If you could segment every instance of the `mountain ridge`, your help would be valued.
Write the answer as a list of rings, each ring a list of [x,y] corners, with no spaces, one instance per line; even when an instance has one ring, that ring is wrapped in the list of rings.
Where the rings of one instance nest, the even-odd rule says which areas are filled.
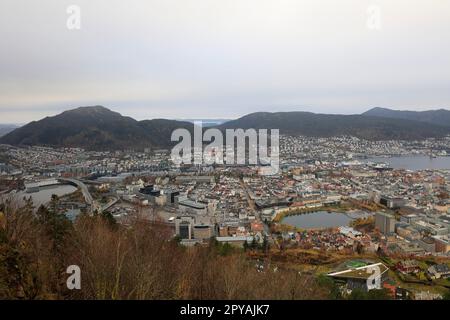
[[[161,119],[143,120],[139,121],[111,110],[102,106],[77,107],[54,116],[46,117],[38,121],[33,121],[8,133],[0,138],[0,143],[14,145],[35,145],[59,147],[80,147],[90,150],[105,150],[159,148],[168,148],[177,142],[170,142],[171,134],[175,129],[184,128],[192,132],[193,124],[187,121]],[[229,129],[280,129],[280,134],[285,134],[324,137],[350,135],[369,140],[413,140],[431,137],[441,137],[450,134],[450,126],[444,126],[413,120],[369,115],[365,113],[358,115],[321,114],[303,111],[292,111],[288,112],[259,112],[248,114],[235,120],[231,120],[215,127],[222,130]]]
[[[63,112],[55,116],[44,118],[38,121],[33,121],[28,124],[13,131],[0,138],[0,143],[15,145],[39,145],[61,147],[80,147],[91,150],[142,149],[156,147],[166,147],[171,144],[169,135],[157,133],[166,132],[174,128],[190,128],[192,124],[180,121],[160,119],[138,121],[130,117],[124,116],[117,112],[112,111],[102,106],[93,106],[91,107],[81,107]]]
[[[434,110],[418,111],[400,110],[396,110],[387,108],[375,107],[361,114],[368,116],[375,116],[389,118],[409,120],[417,121],[448,127],[450,127],[450,111],[442,108]]]
[[[219,127],[223,129],[231,128],[280,129],[280,133],[309,136],[328,137],[342,135],[351,135],[369,140],[390,140],[394,139],[407,140],[423,139],[429,137],[441,137],[450,133],[450,128],[436,125],[431,126],[430,124],[418,121],[373,116],[359,115],[350,115],[318,114],[310,112],[300,111],[292,111],[290,112],[256,112],[226,123]]]

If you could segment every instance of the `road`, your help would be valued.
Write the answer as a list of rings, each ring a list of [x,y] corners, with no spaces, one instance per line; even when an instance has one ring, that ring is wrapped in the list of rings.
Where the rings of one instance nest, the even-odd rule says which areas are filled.
[[[92,206],[94,202],[93,198],[89,191],[87,187],[84,183],[80,181],[75,179],[65,178],[60,178],[57,180],[64,182],[74,185],[79,188],[82,192],[85,199],[86,203]]]
[[[261,215],[261,211],[256,209],[255,201],[251,199],[250,194],[251,191],[249,190],[247,185],[246,184],[243,180],[240,180],[241,187],[242,187],[245,192],[246,198],[249,206],[252,212],[254,212],[257,219],[259,221],[262,223],[264,230],[265,233],[268,238],[269,243],[273,244],[276,243],[271,234],[269,226],[263,221]]]
[[[93,198],[89,191],[87,186],[81,181],[76,179],[66,178],[59,178],[58,180],[62,182],[65,182],[74,185],[79,188],[80,188],[87,204],[89,204],[91,208],[91,212],[97,209],[100,212],[107,210],[114,205],[119,201],[119,198],[115,198],[110,201],[104,206],[103,207],[98,204]]]
[[[107,210],[114,205],[119,201],[119,198],[115,198],[113,199],[106,204],[106,205],[101,208],[101,211],[103,211]]]

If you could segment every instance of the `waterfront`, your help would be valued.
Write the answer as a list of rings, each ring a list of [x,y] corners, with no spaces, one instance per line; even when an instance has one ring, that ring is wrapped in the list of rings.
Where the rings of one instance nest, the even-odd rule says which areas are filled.
[[[62,184],[60,185],[56,185],[44,187],[41,187],[38,192],[30,193],[23,191],[16,193],[16,198],[17,196],[18,201],[22,202],[24,197],[31,197],[33,201],[34,207],[37,208],[41,205],[48,203],[51,199],[51,196],[54,194],[60,197],[74,192],[78,189],[72,185]]]
[[[403,156],[385,157],[376,157],[368,158],[365,162],[383,162],[388,164],[392,168],[396,169],[419,170],[432,169],[436,170],[441,169],[446,169],[450,170],[450,157],[440,157],[432,158],[428,156]]]
[[[282,223],[288,225],[304,229],[314,229],[329,228],[343,226],[347,226],[353,220],[346,214],[337,212],[317,211],[317,212],[301,214],[297,215],[290,215],[283,218]]]

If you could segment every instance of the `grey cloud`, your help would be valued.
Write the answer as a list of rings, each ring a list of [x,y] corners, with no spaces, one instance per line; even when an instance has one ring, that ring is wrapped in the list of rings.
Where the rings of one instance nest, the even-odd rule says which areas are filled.
[[[236,117],[253,111],[298,110],[337,113],[358,113],[374,106],[387,106],[399,109],[421,109],[450,106],[450,43],[446,41],[450,27],[450,1],[377,0],[382,12],[382,29],[377,32],[366,28],[366,10],[371,1],[349,0],[338,1],[328,0],[301,1],[293,0],[136,0],[124,1],[112,0],[42,1],[3,0],[0,12],[0,37],[2,44],[0,55],[0,122],[25,122],[80,105],[101,104],[136,118],[153,118]],[[80,5],[82,14],[82,29],[70,32],[66,27],[66,7],[71,4]]]

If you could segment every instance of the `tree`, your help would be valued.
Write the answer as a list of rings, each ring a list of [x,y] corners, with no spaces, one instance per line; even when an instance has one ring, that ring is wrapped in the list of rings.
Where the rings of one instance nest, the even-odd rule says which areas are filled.
[[[366,292],[360,289],[354,289],[348,298],[350,300],[391,300],[392,298],[390,294],[388,289],[382,288],[384,289],[376,289],[370,290]]]
[[[364,248],[362,244],[360,243],[362,242],[357,242],[356,251],[358,254],[363,254],[364,250]]]
[[[367,294],[369,300],[391,300],[392,298],[388,289],[382,288],[384,289],[376,289],[370,290]]]
[[[264,236],[263,238],[262,249],[265,254],[267,252],[269,248],[269,244],[268,241],[267,236]]]
[[[178,244],[180,244],[182,239],[181,238],[179,235],[176,235],[173,239],[174,242]]]
[[[233,247],[228,243],[224,243],[224,244],[219,245],[219,255],[224,256],[226,256],[233,252]]]
[[[59,202],[59,197],[55,194],[53,194],[52,193],[50,202],[49,207],[50,207],[52,211],[56,213],[58,209],[57,209]]]
[[[47,236],[48,236],[52,243],[54,251],[60,253],[63,249],[65,240],[71,228],[71,223],[69,219],[63,214],[61,214],[54,210],[54,204],[50,205],[51,209],[47,209],[45,206],[41,205],[36,212],[38,223],[42,225]]]
[[[2,224],[0,242],[0,299],[207,299],[319,299],[328,297],[328,288],[318,285],[314,276],[279,267],[275,273],[272,268],[264,268],[263,272],[258,272],[253,261],[240,250],[236,250],[229,244],[216,244],[186,248],[173,241],[173,230],[168,226],[152,223],[143,219],[132,219],[125,225],[119,224],[113,229],[101,214],[94,216],[87,214],[79,215],[73,224],[65,230],[65,216],[42,206],[35,215],[28,207],[0,206],[7,224]],[[82,290],[66,290],[66,267],[73,264],[79,266],[82,271]]]
[[[450,300],[450,290],[449,290],[445,292],[442,299],[445,300]]]
[[[248,243],[246,242],[248,241],[244,241],[243,247],[245,252],[246,251],[247,251],[249,247]]]
[[[253,237],[250,247],[252,248],[250,249],[255,249],[257,248],[257,244],[256,239],[257,238]]]
[[[116,227],[117,226],[117,222],[113,215],[108,211],[104,211],[101,213],[101,217],[112,227]]]
[[[0,299],[35,299],[42,296],[45,287],[56,293],[57,280],[54,276],[53,269],[55,265],[52,260],[53,255],[51,252],[47,237],[41,226],[37,223],[37,219],[32,210],[32,202],[25,199],[25,205],[20,207],[6,200],[3,204],[4,214],[3,218],[4,224],[0,229]]]
[[[351,293],[348,297],[348,300],[367,300],[367,293],[360,289],[353,289]]]
[[[329,298],[333,300],[342,299],[342,295],[339,287],[332,278],[329,277],[324,274],[322,274],[317,277],[317,282],[319,286],[325,288],[329,293]]]

